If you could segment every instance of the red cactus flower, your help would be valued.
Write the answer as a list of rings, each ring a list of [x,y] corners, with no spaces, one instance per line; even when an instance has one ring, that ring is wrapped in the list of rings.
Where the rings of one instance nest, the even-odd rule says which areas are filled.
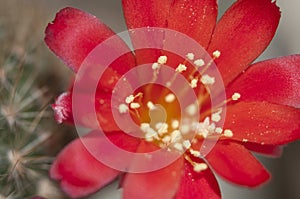
[[[59,154],[51,169],[50,174],[52,178],[60,181],[62,189],[70,196],[74,198],[87,196],[100,189],[119,176],[123,176],[121,185],[124,199],[145,198],[183,199],[198,198],[221,198],[220,189],[212,171],[232,183],[250,187],[255,187],[269,180],[270,175],[250,151],[276,156],[281,155],[281,146],[300,138],[300,55],[293,55],[251,64],[266,48],[274,36],[280,17],[279,8],[269,0],[239,0],[228,9],[221,19],[217,22],[217,2],[213,0],[164,0],[139,1],[135,0],[123,0],[123,8],[128,29],[147,27],[156,27],[167,28],[184,33],[202,45],[213,58],[222,76],[228,98],[226,116],[215,110],[210,110],[207,98],[201,98],[201,116],[198,124],[202,130],[194,139],[192,143],[180,138],[180,142],[172,142],[172,147],[178,150],[186,149],[182,156],[165,168],[147,173],[125,173],[111,168],[100,162],[86,149],[81,140],[104,156],[110,156],[109,151],[103,147],[103,137],[99,136],[95,130],[86,136],[71,143]],[[114,120],[111,110],[111,94],[116,82],[127,71],[142,63],[152,63],[154,68],[160,64],[167,63],[188,79],[192,72],[187,64],[177,65],[185,61],[168,52],[147,49],[125,54],[113,62],[102,77],[96,96],[95,105],[99,122],[107,136],[117,146],[132,152],[143,152],[158,148],[176,137],[174,131],[170,132],[166,130],[165,135],[162,128],[155,129],[150,123],[148,113],[153,104],[163,104],[167,112],[167,119],[159,125],[180,130],[184,131],[178,127],[179,107],[178,103],[172,94],[165,94],[169,91],[158,86],[145,86],[138,89],[119,106],[119,113],[129,111],[132,117],[146,133],[146,139],[139,139],[121,132]],[[74,72],[78,72],[80,66],[89,53],[99,44],[115,34],[113,31],[93,16],[77,9],[65,8],[58,13],[54,21],[47,27],[45,40],[50,49],[66,63]],[[72,89],[59,97],[53,107],[58,122],[73,122],[72,109]],[[213,78],[202,74],[197,78],[192,73],[191,85],[197,92],[199,96],[206,96],[210,94],[204,89],[206,84],[213,83]],[[205,158],[199,157],[198,146],[203,140],[217,133],[221,138]],[[97,130],[97,125],[90,121],[87,115],[82,115],[81,125]],[[192,61],[199,66],[205,64],[202,60],[195,59],[192,51],[187,56],[187,60]],[[220,117],[225,117],[225,122],[222,128],[217,127]],[[147,140],[147,133],[151,134],[153,129],[157,137]],[[127,48],[126,44],[120,39],[118,48]],[[88,98],[82,93],[82,99],[88,104]],[[139,39],[131,37],[133,44]],[[134,161],[130,164],[141,164]]]

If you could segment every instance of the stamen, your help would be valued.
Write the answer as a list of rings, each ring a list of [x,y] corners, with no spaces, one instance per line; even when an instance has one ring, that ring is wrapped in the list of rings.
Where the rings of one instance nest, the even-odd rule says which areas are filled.
[[[236,101],[240,99],[239,98],[242,96],[238,93],[234,93],[231,97],[226,100],[225,100],[219,104],[214,107],[221,107],[228,103],[232,101]],[[212,112],[216,111],[217,110],[212,110]]]
[[[210,133],[214,132],[216,127],[215,124],[216,123],[211,123],[208,128],[209,133]]]
[[[198,59],[194,61],[194,64],[198,67],[204,66],[205,64],[204,60],[202,59]]]
[[[206,163],[194,163],[193,167],[194,165],[193,170],[196,172],[200,172],[206,170],[208,167]]]
[[[167,135],[162,138],[162,142],[166,144],[170,143],[171,139],[172,138],[168,135]]]
[[[149,123],[141,123],[140,128],[145,134],[145,137],[146,141],[151,142],[155,139],[153,138],[158,138],[157,133],[156,131],[151,128]]]
[[[194,60],[194,54],[193,53],[189,53],[186,55],[187,59],[192,60],[190,61]]]
[[[165,97],[165,101],[169,103],[172,103],[175,99],[176,98],[174,94],[171,93],[166,96]]]
[[[190,131],[190,126],[188,124],[184,124],[180,126],[180,130],[182,133],[183,134],[188,134]]]
[[[215,124],[213,123],[210,124],[209,117],[206,117],[203,122],[197,123],[197,124],[196,128],[197,132],[198,135],[203,137],[206,138],[211,134],[215,132],[215,128],[216,128]]]
[[[159,70],[161,66],[161,64],[165,64],[167,61],[167,56],[160,56],[157,61],[158,62],[153,63],[152,65],[153,73],[153,77],[151,81],[154,82],[156,81],[159,73]]]
[[[159,69],[160,67],[160,65],[159,64],[155,62],[155,63],[152,64],[152,69],[155,70]]]
[[[160,122],[156,124],[155,127],[158,131],[159,136],[160,135],[164,134],[168,132],[168,124],[166,123],[162,123]]]
[[[184,140],[182,144],[185,148],[185,149],[189,149],[191,146],[191,142],[188,140]]]
[[[141,123],[140,125],[140,129],[144,132],[146,132],[149,127],[150,129],[150,124],[148,123]]]
[[[214,77],[210,77],[210,76],[206,74],[201,77],[201,82],[205,85],[211,85],[215,83],[215,78]]]
[[[158,64],[166,64],[167,60],[167,56],[160,56],[157,61]]]
[[[235,101],[236,101],[241,97],[240,93],[236,93],[238,92],[234,93],[232,96],[232,100]]]
[[[154,110],[155,109],[155,105],[150,101],[147,102],[147,106],[150,110]]]
[[[179,64],[175,71],[181,73],[182,73],[182,72],[187,70],[187,67],[183,64]]]
[[[135,109],[140,108],[140,104],[138,103],[131,103],[130,106],[130,108]]]
[[[126,97],[125,101],[128,105],[129,104],[132,102],[134,102],[132,101],[136,98],[132,95],[128,95],[130,96]]]
[[[176,130],[172,132],[171,135],[171,142],[174,143],[178,142],[182,137],[181,134],[182,133],[178,130]]]
[[[169,87],[171,86],[173,82],[169,81],[167,83],[166,81],[166,86]]]
[[[177,129],[179,126],[179,121],[177,120],[173,120],[171,124],[171,126],[173,129]]]
[[[233,137],[233,133],[230,129],[226,129],[225,131],[224,129],[224,136],[227,137]]]
[[[177,143],[174,144],[174,148],[178,150],[179,151],[183,151],[183,147],[182,144],[177,142]]]
[[[217,50],[215,51],[214,51],[212,55],[213,55],[214,58],[219,58],[221,54],[222,53],[218,50]]]
[[[196,88],[197,87],[198,79],[192,79],[190,84],[191,88]]]
[[[193,156],[198,158],[198,156],[199,158],[201,154],[199,153],[201,152],[191,149],[189,149],[190,152]]]
[[[156,137],[158,137],[157,134],[157,132],[151,128],[147,128],[146,131],[146,133],[145,137],[146,141],[150,141],[148,142],[154,141],[152,140]]]
[[[202,74],[200,75],[203,75],[211,65],[215,59],[220,57],[221,53],[221,52],[217,50],[215,51],[214,51],[212,55],[213,55],[213,59],[210,60],[205,66],[204,65],[205,64],[203,60],[201,62],[199,59],[198,63],[193,63],[197,66],[198,64],[200,68],[201,65],[202,67],[203,65],[205,67],[203,68],[200,73]]]
[[[215,130],[216,133],[221,134],[223,130],[223,129],[219,127],[218,126]]]
[[[221,115],[220,115],[222,112],[222,110],[219,110],[219,111],[212,114],[211,116],[211,120],[215,122],[219,122],[221,119]]]
[[[143,93],[139,92],[137,95],[133,96],[134,95],[128,95],[130,96],[126,97],[125,102],[128,104],[132,103],[135,99],[135,98],[142,97]]]
[[[119,109],[119,113],[123,114],[127,112],[128,110],[128,106],[125,104],[120,104],[118,108]]]
[[[192,116],[196,114],[197,112],[197,108],[196,104],[191,104],[187,107],[186,107],[185,111],[186,111],[188,115]]]

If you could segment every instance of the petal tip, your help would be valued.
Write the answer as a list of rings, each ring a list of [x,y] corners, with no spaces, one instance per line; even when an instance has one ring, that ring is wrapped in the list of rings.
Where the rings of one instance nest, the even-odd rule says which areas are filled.
[[[56,99],[55,103],[51,105],[51,106],[53,110],[55,115],[54,114],[55,120],[59,123],[64,123],[62,122],[71,120],[72,117],[71,112],[71,99],[70,92],[64,92]]]

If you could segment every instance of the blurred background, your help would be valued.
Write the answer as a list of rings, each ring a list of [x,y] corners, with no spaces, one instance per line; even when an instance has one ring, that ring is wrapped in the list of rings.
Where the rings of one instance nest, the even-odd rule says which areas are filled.
[[[57,11],[64,7],[69,6],[79,8],[96,16],[118,33],[126,30],[121,4],[121,0],[23,0],[0,0],[0,80],[7,83],[15,91],[27,82],[26,75],[34,73],[36,78],[28,87],[24,95],[23,99],[30,98],[32,104],[40,104],[29,107],[27,112],[35,112],[40,113],[42,119],[36,119],[36,117],[26,118],[26,122],[43,128],[37,128],[23,127],[24,136],[28,141],[21,142],[22,146],[20,150],[15,146],[10,149],[5,148],[7,140],[3,137],[13,135],[14,139],[8,143],[20,143],[19,141],[24,139],[15,135],[19,128],[12,128],[1,123],[0,130],[1,135],[0,160],[0,180],[3,180],[4,172],[7,170],[14,174],[9,164],[15,160],[17,156],[15,151],[22,151],[28,144],[34,152],[29,154],[29,158],[23,160],[27,163],[38,154],[48,158],[31,163],[42,170],[39,174],[29,175],[28,180],[36,178],[38,183],[25,185],[34,187],[34,193],[25,193],[29,196],[36,193],[49,198],[66,198],[59,190],[56,184],[47,179],[47,170],[53,157],[62,146],[75,136],[73,128],[55,124],[52,118],[52,113],[49,106],[58,94],[67,89],[72,73],[48,49],[43,42],[43,34],[48,22],[52,21]],[[299,141],[286,146],[282,158],[274,159],[259,157],[264,164],[271,172],[273,177],[271,182],[256,189],[250,189],[234,186],[219,179],[224,199],[248,199],[252,198],[261,199],[300,199],[300,193],[300,155],[300,143]],[[262,60],[280,56],[300,53],[300,27],[299,23],[300,17],[300,0],[277,0],[277,4],[281,9],[282,15],[278,30],[271,44],[257,60]],[[118,183],[114,183],[88,199],[121,199],[121,190],[117,190]],[[9,92],[7,88],[0,87],[1,96],[0,100],[1,110],[6,110],[7,100],[11,99],[14,94]],[[0,183],[0,198],[22,198],[16,193],[11,191],[9,187]],[[232,4],[233,0],[219,0],[220,15]],[[27,172],[26,168],[17,169],[18,175]],[[0,122],[8,119],[2,111]],[[11,183],[20,178],[8,177]],[[24,74],[24,78],[14,77],[19,73]],[[9,77],[11,73],[11,79],[3,80],[5,76]],[[7,135],[7,129],[13,133]],[[13,154],[6,158],[2,158],[8,154]],[[7,73],[13,70],[17,72]],[[33,100],[31,96],[37,96]]]

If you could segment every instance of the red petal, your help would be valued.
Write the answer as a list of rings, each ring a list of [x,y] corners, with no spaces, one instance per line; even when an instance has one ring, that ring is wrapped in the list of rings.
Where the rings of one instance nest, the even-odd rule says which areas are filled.
[[[211,53],[216,50],[221,51],[221,56],[215,60],[216,63],[223,77],[223,80],[226,86],[230,82],[250,64],[254,60],[259,56],[268,45],[272,39],[277,28],[280,16],[280,12],[275,3],[271,3],[271,0],[239,0],[231,6],[218,23],[214,32],[209,48],[209,52]]]
[[[206,157],[209,163],[216,172],[223,177],[233,183],[240,185],[245,185],[250,187],[254,187],[259,185],[267,181],[270,177],[269,173],[266,170],[247,149],[243,146],[239,144],[230,142],[231,143],[219,142],[213,149]]]
[[[193,168],[189,162],[185,161],[185,169],[183,177],[182,175],[181,181],[178,192],[177,193],[175,199],[202,199],[206,198],[213,199],[221,199],[221,195],[217,180],[212,172],[209,168],[199,173],[194,172]]]
[[[124,14],[128,29],[133,29],[145,27],[155,27],[166,28],[167,24],[167,19],[172,0],[166,0],[163,2],[159,0],[144,1],[136,0],[122,0]],[[156,62],[158,57],[161,55],[160,50],[150,49],[139,50],[135,51],[137,62],[139,64],[150,63]],[[153,40],[157,41],[161,41],[161,46],[163,39],[163,33],[155,36],[162,38],[161,39],[155,38],[156,39],[149,38],[149,35],[140,34],[136,35],[133,31],[130,35],[134,48],[138,50],[143,43],[150,44],[154,41]]]
[[[45,32],[46,33],[45,42],[54,53],[58,56],[68,65],[75,71],[77,71],[83,61],[90,52],[99,44],[109,38],[116,34],[104,24],[96,18],[96,17],[85,12],[74,8],[65,8],[58,12],[53,23],[49,24]],[[134,58],[131,54],[127,54],[125,57],[121,58],[115,66],[114,69],[121,68],[130,66],[134,65]],[[120,39],[117,46],[122,49],[128,49],[125,43]]]
[[[283,150],[282,146],[267,145],[263,145],[254,143],[246,142],[248,143],[243,143],[243,144],[247,149],[260,154],[267,155],[271,157],[280,157],[282,154]]]
[[[127,174],[122,184],[123,189],[123,195],[124,199],[150,199],[154,198],[163,199],[173,199],[175,195],[180,181],[182,168],[183,164],[183,159],[182,157],[166,167],[162,169],[146,173],[131,173]],[[149,149],[150,144],[142,143],[139,147],[138,152],[146,152],[152,151],[153,147]],[[139,162],[133,162],[133,164],[144,164]]]
[[[167,23],[168,11],[170,8],[172,1],[173,0],[166,0],[162,2],[161,0],[142,1],[138,0],[122,0],[123,8],[124,13],[128,29],[131,29],[145,27],[149,26],[152,27],[166,27]]]
[[[139,146],[141,141],[140,139],[129,135],[123,132],[112,132],[114,133],[106,134],[108,139],[115,145],[124,150],[135,153],[137,150],[138,146]],[[109,154],[108,155],[112,156],[112,151],[111,151],[107,153]]]
[[[230,97],[235,91],[241,94],[241,100],[252,101],[267,101],[273,103],[275,103],[292,106],[300,108],[300,55],[293,55],[291,56],[283,57],[265,61],[257,63],[252,66],[244,73],[235,80],[229,87],[227,92]]]
[[[50,173],[51,178],[61,181],[61,186],[64,191],[71,197],[76,198],[86,196],[96,191],[104,186],[116,178],[119,173],[120,172],[110,168],[100,162],[92,156],[83,144],[81,140],[77,139],[70,144],[58,155],[56,160],[53,164],[51,168]],[[94,145],[100,149],[98,137],[83,137],[85,144]]]
[[[217,13],[218,11],[217,6],[217,2],[214,0],[188,0],[190,1],[182,0],[175,0],[172,4],[170,10],[170,14],[168,18],[168,28],[184,33],[189,36],[200,44],[205,48],[207,47],[212,35],[212,33],[216,23]]]
[[[227,107],[226,117],[224,127],[224,129],[229,129],[233,131],[233,136],[231,139],[242,141],[248,141],[261,144],[272,145],[278,145],[285,144],[289,142],[294,141],[300,138],[300,111],[294,108],[289,107],[280,105],[272,104],[265,102],[241,102]]]

